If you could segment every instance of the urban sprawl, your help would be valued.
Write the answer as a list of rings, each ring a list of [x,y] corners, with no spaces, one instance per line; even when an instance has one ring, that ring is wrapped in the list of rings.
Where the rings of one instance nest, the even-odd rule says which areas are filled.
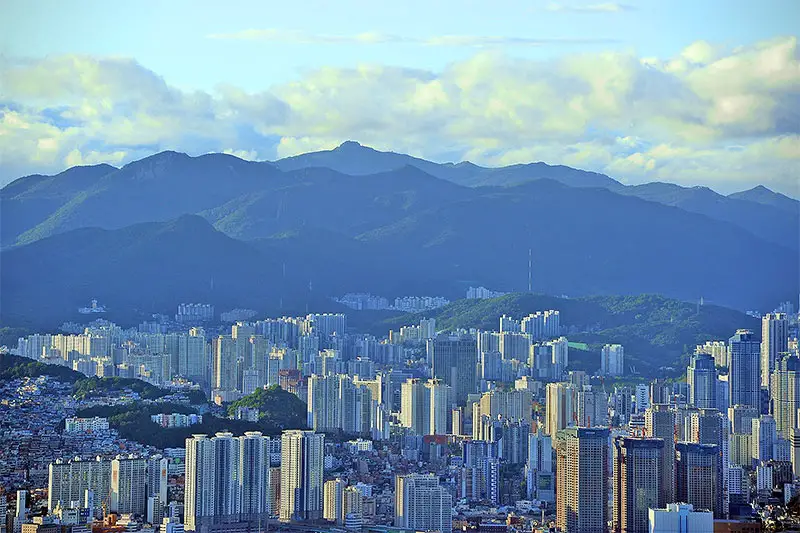
[[[158,316],[129,330],[101,318],[83,326],[67,324],[63,333],[24,336],[6,357],[19,356],[65,371],[13,376],[0,382],[0,533],[225,532],[277,531],[450,532],[681,533],[752,532],[796,527],[786,509],[800,490],[800,366],[797,313],[789,306],[762,316],[762,331],[739,330],[695,347],[684,378],[647,378],[633,373],[621,343],[602,346],[597,372],[571,370],[569,331],[558,310],[543,310],[524,317],[501,317],[495,331],[441,331],[432,317],[388,332],[384,338],[354,331],[343,313],[252,320],[249,310],[234,310],[221,321],[210,304],[182,304],[174,317]],[[354,309],[430,310],[448,303],[441,298],[389,300],[367,294],[349,294],[339,300]],[[151,435],[186,435],[173,447],[147,439]],[[500,295],[482,287],[467,295],[473,299]],[[299,405],[299,423],[285,422]],[[105,311],[94,301],[85,314]],[[83,374],[77,383],[68,370]]]

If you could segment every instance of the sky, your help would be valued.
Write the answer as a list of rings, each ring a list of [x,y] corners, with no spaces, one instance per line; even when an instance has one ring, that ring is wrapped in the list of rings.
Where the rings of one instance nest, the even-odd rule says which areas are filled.
[[[738,1],[632,0],[624,3],[587,0],[439,0],[392,2],[356,0],[286,2],[268,1],[0,1],[0,185],[32,173],[52,174],[78,164],[122,164],[167,149],[189,153],[226,152],[248,159],[269,160],[336,146],[346,140],[438,161],[469,160],[489,167],[537,160],[601,172],[630,184],[657,181],[706,186],[727,194],[761,184],[794,197],[800,197],[800,52],[797,41],[800,2],[792,0]]]

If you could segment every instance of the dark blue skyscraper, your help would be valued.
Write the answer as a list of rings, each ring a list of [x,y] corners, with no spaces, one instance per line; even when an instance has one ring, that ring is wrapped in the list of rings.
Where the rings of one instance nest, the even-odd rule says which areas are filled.
[[[760,411],[761,405],[760,390],[761,386],[760,373],[760,342],[754,338],[753,333],[748,330],[737,330],[736,334],[729,339],[729,359],[730,405],[745,405],[750,406]]]
[[[687,379],[689,390],[689,402],[694,406],[700,408],[713,408],[717,407],[716,400],[717,377],[715,363],[713,358],[710,354],[700,353],[693,356],[687,371]]]

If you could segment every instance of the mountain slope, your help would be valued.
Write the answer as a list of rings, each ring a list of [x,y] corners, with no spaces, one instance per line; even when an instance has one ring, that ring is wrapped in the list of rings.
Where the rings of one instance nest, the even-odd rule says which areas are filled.
[[[683,187],[670,183],[656,183],[625,187],[614,192],[620,194],[629,195],[666,205],[671,205],[693,213],[698,213],[714,219],[732,223],[760,238],[796,250],[800,245],[800,209],[793,213],[767,205],[729,196],[724,196],[713,191],[707,187]]]
[[[223,308],[276,306],[282,292],[303,291],[286,279],[280,285],[268,281],[280,279],[281,268],[277,258],[267,256],[245,243],[230,238],[215,230],[201,217],[188,215],[168,222],[139,224],[116,230],[89,228],[74,230],[2,252],[0,256],[3,265],[0,289],[3,295],[0,322],[6,324],[18,322],[20,317],[43,323],[56,324],[79,317],[75,311],[92,297],[109,306],[109,317],[132,321],[139,313],[172,312],[176,303],[201,301],[217,304]]]
[[[261,238],[302,227],[320,228],[353,236],[393,222],[409,214],[478,194],[474,189],[460,187],[450,182],[434,178],[414,167],[408,166],[396,170],[370,176],[355,176],[340,174],[329,169],[313,168],[289,172],[286,177],[289,185],[279,188],[244,194],[220,206],[200,213],[220,230],[234,237],[248,239]]]
[[[425,205],[457,201],[470,193],[453,187],[447,189],[443,181],[473,188],[507,186],[548,178],[573,187],[602,187],[624,195],[635,196],[735,224],[757,236],[794,249],[800,248],[800,213],[797,202],[762,187],[725,197],[703,187],[686,188],[662,182],[628,187],[604,175],[565,167],[534,163],[497,168],[483,168],[468,162],[440,164],[398,153],[382,152],[349,141],[333,150],[309,153],[271,163],[248,162],[223,153],[192,157],[173,152],[163,152],[117,169],[111,166],[75,167],[53,177],[30,176],[11,183],[0,192],[1,216],[0,247],[6,248],[72,229],[95,226],[111,229],[142,222],[166,220],[188,213],[200,213],[229,235],[244,238],[260,238],[320,219],[321,211],[308,213],[307,206],[315,205],[332,212],[327,222],[345,222],[333,229],[351,234],[372,229],[369,224],[384,224],[389,216],[405,216]],[[309,195],[307,205],[288,206],[285,201],[295,202],[303,194]],[[426,174],[440,179],[438,184],[420,177]],[[376,213],[383,201],[391,203],[385,211]],[[390,181],[396,190],[380,187],[383,181]],[[374,191],[374,198],[365,191],[357,191],[359,185]]]
[[[440,269],[465,284],[480,284],[500,290],[522,289],[527,283],[528,247],[533,250],[533,276],[535,289],[552,294],[622,294],[659,293],[693,301],[703,295],[712,302],[737,308],[769,306],[796,293],[798,282],[798,258],[796,252],[758,239],[734,226],[675,208],[619,195],[603,189],[573,189],[548,180],[540,180],[414,215],[359,237],[367,243],[404,243],[405,249],[422,251],[432,270]]]
[[[117,169],[109,165],[103,164],[92,166],[77,166],[53,176],[32,175],[15,180],[0,190],[0,248],[13,243],[21,233],[41,223],[55,211],[85,189],[93,187],[99,179]]]
[[[465,186],[497,186],[514,185],[536,179],[551,179],[575,187],[600,187],[613,188],[621,186],[617,181],[604,175],[563,166],[551,166],[541,162],[496,168],[482,167],[469,162],[439,164],[404,154],[379,151],[352,141],[348,141],[333,150],[313,152],[283,159],[273,162],[280,170],[295,170],[305,168],[322,167],[329,168],[345,174],[356,175],[364,175],[388,172],[407,166],[413,166],[430,175]]]
[[[794,199],[782,194],[773,191],[762,185],[759,185],[751,189],[735,193],[728,195],[729,198],[737,199],[777,208],[796,215],[800,209],[800,201]]]
[[[84,227],[98,227],[113,229],[144,222],[168,220],[182,214],[197,213],[248,192],[268,185],[273,177],[283,177],[270,164],[249,162],[224,154],[211,154],[193,158],[177,152],[163,152],[135,162],[105,175],[64,202],[43,221],[19,235],[17,241],[21,244],[69,230]]]

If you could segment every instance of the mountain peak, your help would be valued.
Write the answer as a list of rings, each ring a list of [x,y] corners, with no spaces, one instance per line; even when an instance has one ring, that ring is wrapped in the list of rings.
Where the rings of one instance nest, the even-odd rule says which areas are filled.
[[[375,151],[371,148],[363,145],[357,141],[351,140],[347,140],[340,144],[334,151],[339,152],[354,152],[367,150],[368,151]]]
[[[171,150],[166,150],[141,159],[139,160],[133,161],[124,166],[123,168],[135,166],[139,166],[146,163],[166,162],[173,161],[191,159],[191,158],[188,154]]]

